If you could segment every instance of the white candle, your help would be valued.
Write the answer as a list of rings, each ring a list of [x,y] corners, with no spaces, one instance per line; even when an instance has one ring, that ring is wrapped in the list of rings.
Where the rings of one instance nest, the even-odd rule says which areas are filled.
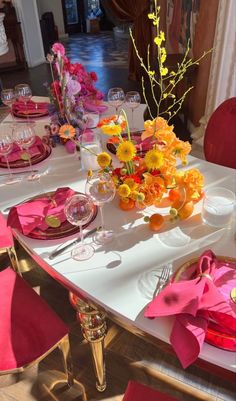
[[[221,188],[220,192],[213,189],[211,193],[207,192],[203,202],[202,217],[205,223],[215,227],[222,227],[227,226],[230,222],[233,214],[234,206],[234,195],[231,191]],[[217,194],[221,193],[222,195]]]

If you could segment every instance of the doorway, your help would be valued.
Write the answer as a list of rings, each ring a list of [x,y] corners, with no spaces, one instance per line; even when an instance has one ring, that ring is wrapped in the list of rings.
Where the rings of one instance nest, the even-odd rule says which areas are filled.
[[[62,0],[62,5],[64,22],[65,26],[65,32],[69,34],[69,35],[78,33],[82,32],[86,32],[86,22],[85,17],[84,0]]]

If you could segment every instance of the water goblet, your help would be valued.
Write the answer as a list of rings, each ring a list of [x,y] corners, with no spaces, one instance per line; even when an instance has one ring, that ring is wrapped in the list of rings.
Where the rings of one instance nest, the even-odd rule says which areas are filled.
[[[1,99],[3,104],[9,107],[10,107],[12,119],[14,123],[14,121],[15,119],[13,111],[13,105],[16,99],[16,94],[14,90],[15,89],[10,88],[8,89],[3,89],[1,93]],[[14,129],[14,125],[13,123],[12,129],[12,130]]]
[[[11,152],[13,148],[13,141],[12,137],[8,134],[3,134],[1,135],[0,136],[0,156],[4,156],[7,166],[9,174],[9,176],[6,181],[5,184],[13,184],[19,181],[20,179],[13,176],[10,166],[8,158],[8,156]]]
[[[125,99],[125,95],[123,89],[118,87],[114,87],[114,88],[109,89],[107,99],[109,104],[113,107],[115,107],[116,115],[118,114],[118,109],[123,103]]]
[[[80,236],[81,240],[80,244],[73,249],[71,253],[72,258],[78,261],[86,260],[92,257],[94,253],[94,248],[88,244],[84,244],[83,225],[89,222],[93,215],[94,205],[90,197],[84,194],[77,194],[67,199],[64,210],[67,219],[72,225],[79,226],[80,230]]]
[[[131,115],[131,125],[130,129],[131,131],[135,131],[134,124],[134,109],[138,107],[139,106],[141,102],[141,98],[139,92],[135,91],[130,91],[126,93],[125,100],[126,106],[131,109],[132,114]]]
[[[29,176],[26,178],[30,181],[36,180],[40,179],[38,174],[34,174],[32,164],[30,150],[30,146],[34,143],[36,136],[34,128],[30,125],[26,124],[28,125],[21,125],[15,129],[13,138],[22,151],[26,150],[26,153],[23,153],[22,158],[23,158],[29,161],[29,164],[31,172]]]
[[[96,172],[92,174],[94,175],[88,177],[87,180],[85,189],[86,193],[91,197],[94,203],[98,206],[100,210],[101,220],[101,230],[97,231],[95,238],[95,242],[99,244],[105,244],[109,242],[113,239],[113,230],[106,230],[104,226],[104,222],[103,209],[105,203],[112,201],[114,197],[116,192],[116,188],[114,183],[110,175],[106,173]]]
[[[32,97],[32,91],[29,85],[27,84],[19,84],[15,86],[15,89],[16,95],[19,101],[22,101],[25,105],[25,111],[27,112],[27,104],[30,100]],[[27,120],[28,124],[29,122],[29,118],[28,113],[26,114]]]

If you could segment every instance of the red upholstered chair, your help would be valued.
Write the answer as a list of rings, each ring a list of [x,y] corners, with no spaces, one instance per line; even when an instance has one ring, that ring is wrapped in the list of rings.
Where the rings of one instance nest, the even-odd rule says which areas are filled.
[[[69,344],[68,337],[68,328],[64,323],[48,305],[26,282],[23,278],[18,275],[15,271],[9,267],[0,272],[0,375],[5,374],[21,372],[26,368],[41,360],[58,346],[61,350],[64,358],[64,365],[67,376],[67,382],[70,387],[73,383],[73,378]],[[84,400],[86,400],[85,394],[83,394]]]
[[[20,269],[16,252],[14,246],[14,244],[12,232],[10,227],[7,227],[7,223],[5,218],[4,217],[0,211],[0,252],[7,252],[12,266],[15,271],[19,274],[21,275]]]
[[[124,401],[178,401],[177,399],[146,386],[140,383],[133,381],[129,381],[123,400]]]
[[[216,109],[210,118],[205,132],[204,143],[204,152],[206,160],[212,162],[216,164],[222,165],[227,167],[236,168],[236,97],[225,100],[217,109]]]

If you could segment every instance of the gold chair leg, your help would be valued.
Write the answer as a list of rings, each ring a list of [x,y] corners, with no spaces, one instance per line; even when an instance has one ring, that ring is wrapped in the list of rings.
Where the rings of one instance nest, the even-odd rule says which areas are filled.
[[[16,252],[14,246],[7,248],[8,255],[13,269],[14,269],[15,272],[21,276],[22,276],[19,265],[19,263]]]
[[[106,334],[107,330],[105,318],[105,313],[98,311],[96,307],[90,305],[86,302],[73,294],[70,294],[71,303],[77,312],[77,318],[80,322],[82,333],[84,337],[88,342],[91,348],[96,379],[96,387],[99,392],[105,391],[106,387],[105,367],[104,352],[104,341]]]
[[[64,369],[67,376],[67,378],[68,386],[71,387],[74,383],[73,368],[71,354],[70,350],[69,337],[67,334],[61,341],[59,345],[59,347],[62,353],[63,357]]]

